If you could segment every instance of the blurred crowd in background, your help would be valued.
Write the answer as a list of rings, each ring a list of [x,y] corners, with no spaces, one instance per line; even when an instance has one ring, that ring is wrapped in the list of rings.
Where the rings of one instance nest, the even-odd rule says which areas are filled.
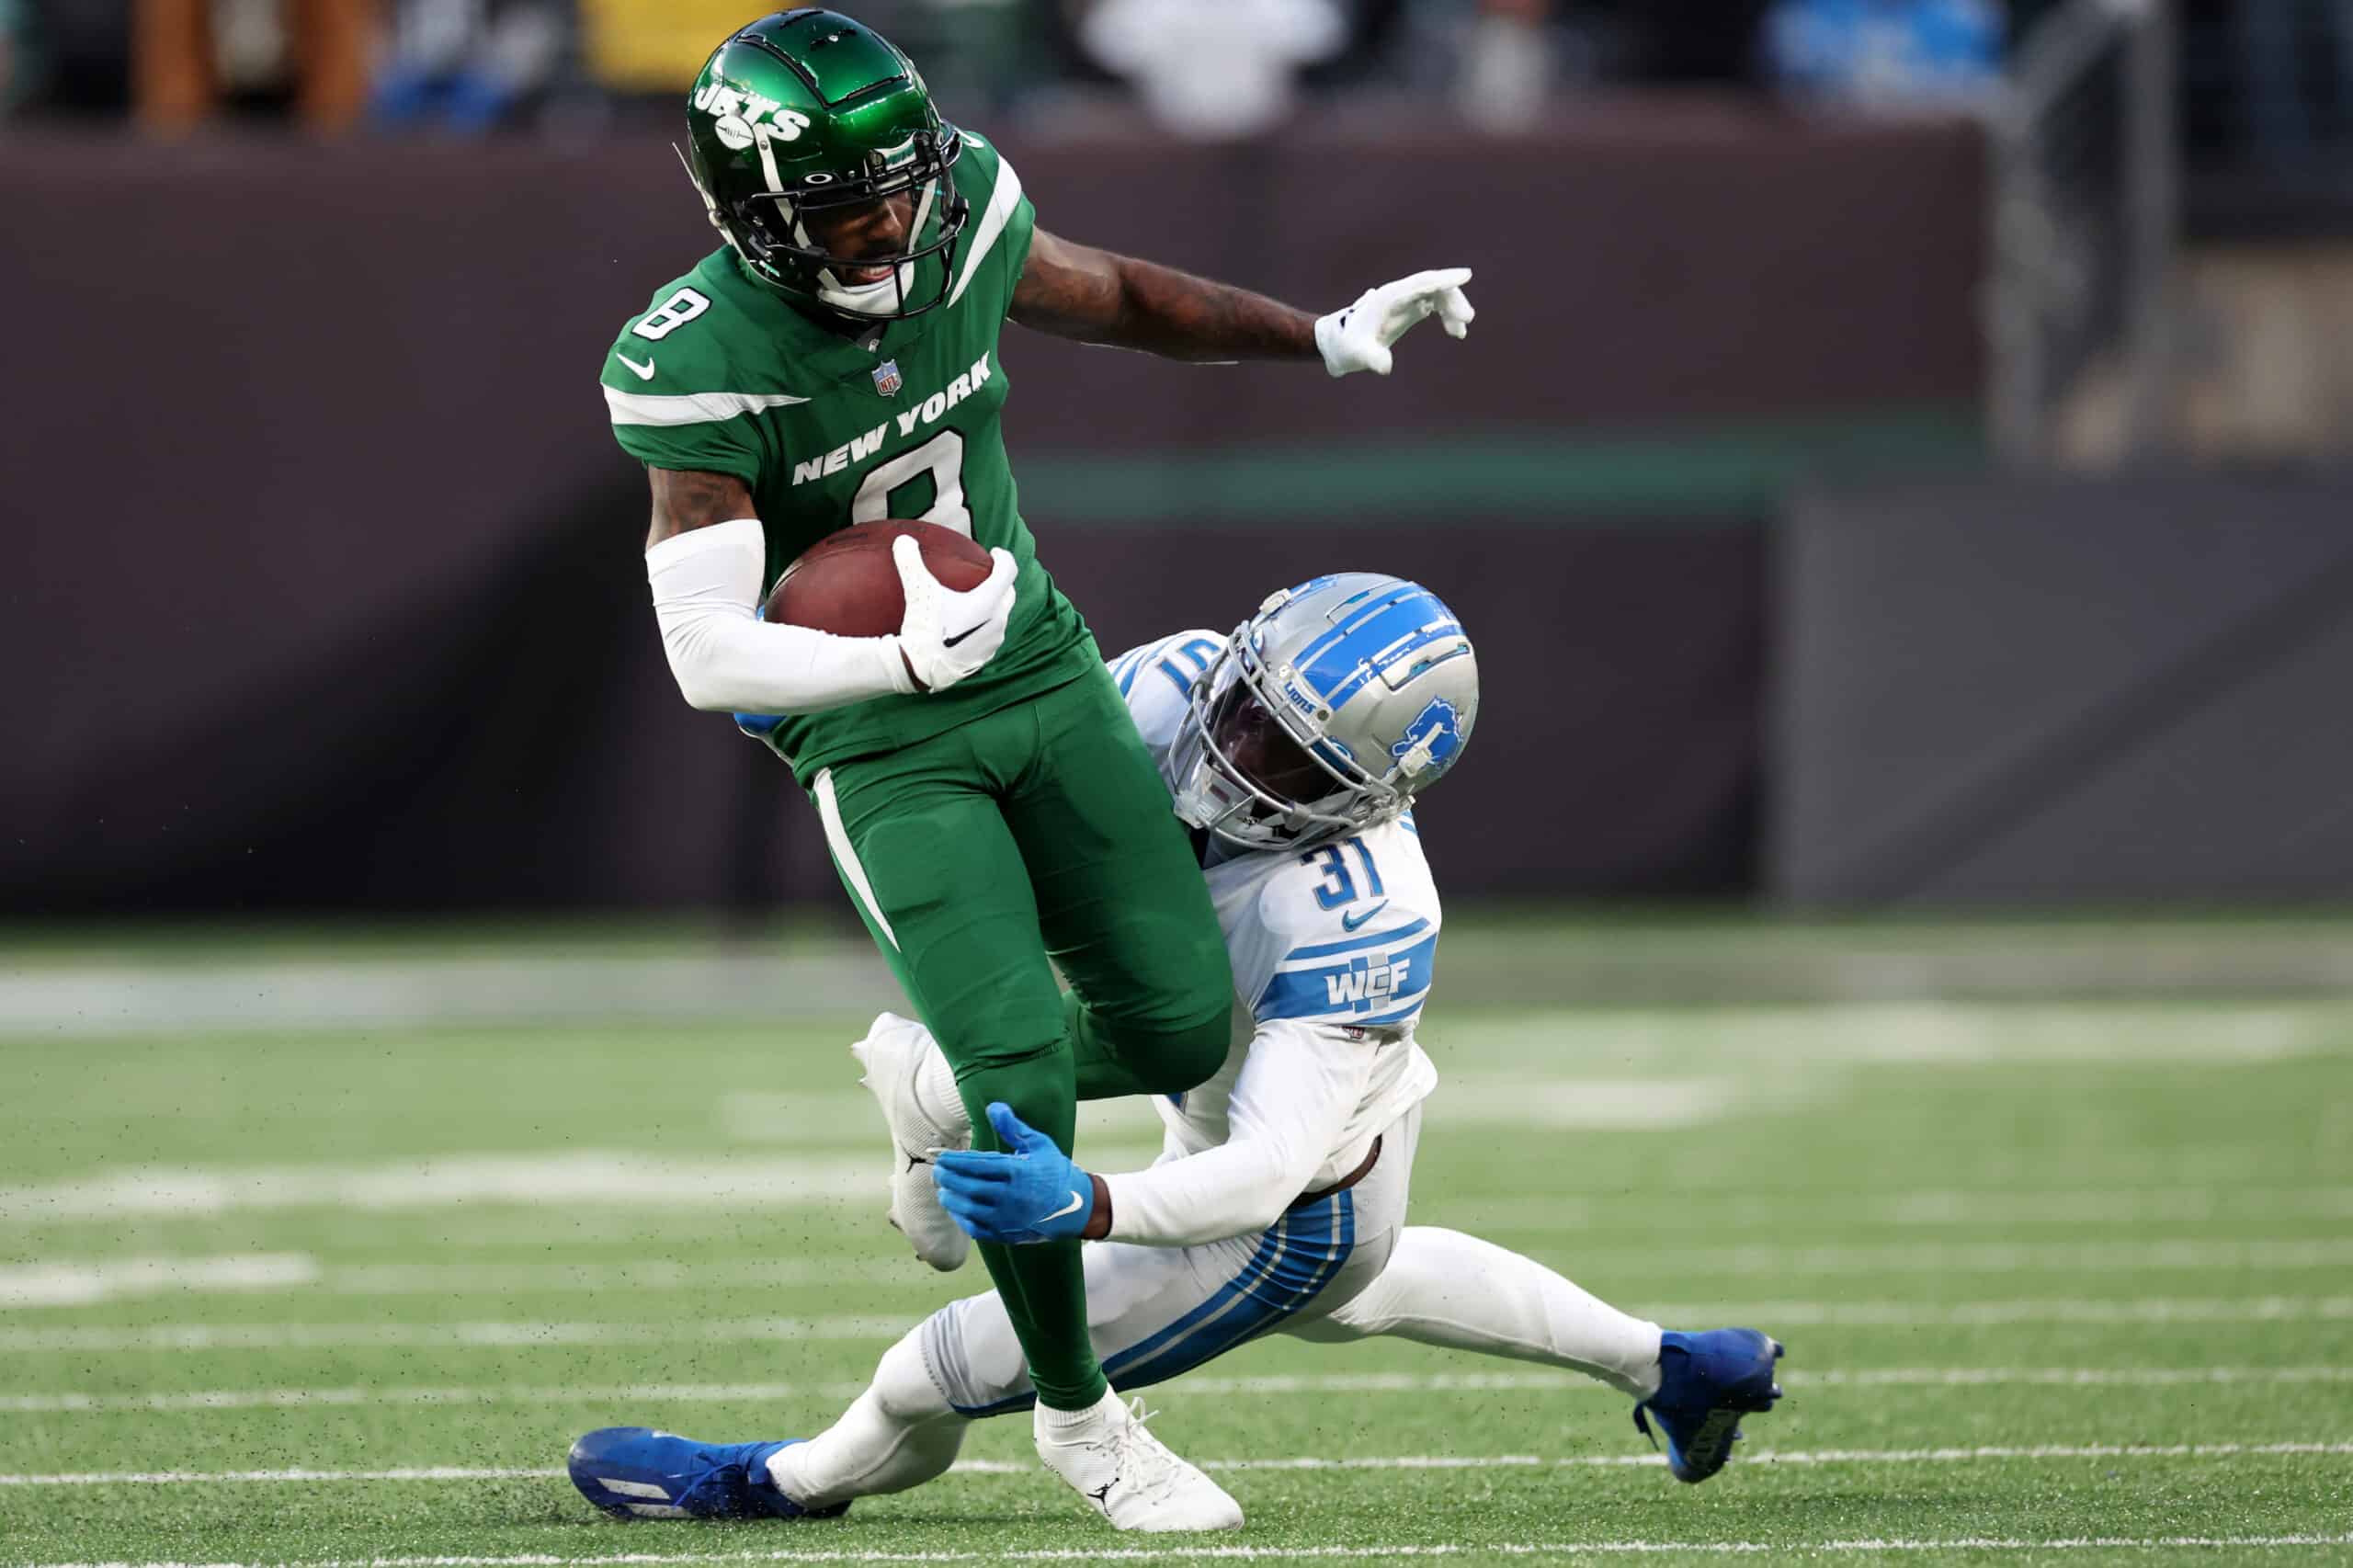
[[[914,52],[946,99],[1003,116],[1138,100],[1157,121],[1188,134],[1245,136],[1280,119],[1301,96],[1391,92],[1449,98],[1472,122],[1504,129],[1539,117],[1558,96],[1614,83],[1733,82],[1864,103],[1949,101],[1980,93],[1998,71],[2009,17],[1998,0],[867,0],[849,8]],[[143,123],[174,128],[225,112],[287,114],[331,130],[362,123],[473,132],[625,115],[676,93],[719,36],[751,15],[743,0],[0,0],[7,101],[26,112],[131,114]]]
[[[1579,95],[1627,85],[1717,84],[1865,107],[1949,105],[1980,99],[1998,78],[2006,49],[2056,2],[2052,0],[866,0],[850,7],[910,49],[949,103],[1001,119],[1136,102],[1168,129],[1207,136],[1245,136],[1279,120],[1300,98],[1414,97],[1448,102],[1474,125],[1509,130]],[[166,130],[224,116],[292,118],[322,129],[553,130],[674,108],[671,99],[717,38],[751,13],[745,0],[0,0],[0,99],[17,116],[123,116]],[[2189,6],[2186,72],[2195,102],[2227,100],[2224,113],[2190,119],[2193,134],[2276,158],[2298,157],[2353,122],[2353,0],[2240,0]]]
[[[1302,100],[1443,102],[1475,127],[1509,131],[1585,96],[1631,85],[1715,85],[1868,109],[1968,106],[1993,93],[2008,51],[2057,0],[864,0],[851,8],[914,52],[949,104],[995,122],[1137,105],[1165,128],[1202,137],[1245,137],[1278,122]],[[575,132],[585,126],[672,112],[674,96],[717,38],[750,15],[746,0],[0,0],[0,106],[14,119],[114,117],[168,131],[218,119],[296,120],[322,130]],[[2353,0],[2190,0],[2183,7],[2183,131],[2191,150],[2278,169],[2353,139]]]
[[[1022,343],[1023,506],[1094,624],[1135,635],[1222,601],[1236,558],[1306,577],[1378,532],[1382,562],[1439,576],[1519,680],[1520,765],[1479,769],[1465,820],[1514,825],[1454,850],[1449,877],[1481,894],[1801,899],[2302,896],[2353,888],[2352,733],[2333,721],[2353,676],[2353,22],[2350,0],[844,0],[915,55],[949,115],[1005,140],[1066,230],[1319,302],[1430,260],[1428,232],[1472,244],[1485,329],[1391,382],[1314,397],[1274,367],[1182,377],[1043,339]],[[821,844],[774,812],[774,781],[679,705],[642,616],[643,482],[608,444],[582,356],[680,262],[694,225],[668,152],[692,74],[752,0],[0,0],[11,40],[0,296],[36,302],[8,340],[17,381],[51,390],[0,422],[0,465],[37,557],[0,628],[51,710],[6,729],[0,873],[26,911],[664,907],[838,899]],[[142,418],[92,418],[122,398],[105,343],[137,345]],[[63,528],[96,471],[119,481],[108,528]],[[263,581],[304,614],[206,621]],[[128,617],[111,583],[137,559],[153,603]],[[128,202],[142,245],[86,244]],[[583,604],[637,633],[577,641]]]

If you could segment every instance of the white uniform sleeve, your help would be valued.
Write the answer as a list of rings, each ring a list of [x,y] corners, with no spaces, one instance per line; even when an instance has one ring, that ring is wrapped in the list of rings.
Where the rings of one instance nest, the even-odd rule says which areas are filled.
[[[669,665],[687,702],[699,710],[802,715],[915,688],[893,637],[847,638],[798,626],[763,623],[756,614],[765,559],[764,533],[756,518],[742,518],[674,536],[646,551],[646,568]]]
[[[1332,1028],[1286,1020],[1260,1021],[1228,1105],[1228,1141],[1217,1147],[1136,1172],[1103,1177],[1111,1199],[1109,1239],[1158,1245],[1195,1244],[1265,1230],[1300,1195],[1329,1155],[1365,1094],[1376,1054],[1373,1045]]]
[[[1157,763],[1165,757],[1188,705],[1192,685],[1207,671],[1224,647],[1224,639],[1213,631],[1197,629],[1179,632],[1134,647],[1106,663],[1137,729]]]

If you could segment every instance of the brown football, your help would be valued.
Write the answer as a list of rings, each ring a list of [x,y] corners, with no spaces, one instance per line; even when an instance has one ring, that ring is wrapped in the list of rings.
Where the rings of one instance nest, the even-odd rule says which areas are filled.
[[[981,585],[993,568],[989,553],[966,534],[926,521],[884,520],[849,526],[821,540],[789,565],[767,600],[765,619],[849,636],[881,636],[899,631],[904,615],[904,594],[891,551],[892,540],[903,533],[916,538],[926,567],[946,587],[961,593]]]

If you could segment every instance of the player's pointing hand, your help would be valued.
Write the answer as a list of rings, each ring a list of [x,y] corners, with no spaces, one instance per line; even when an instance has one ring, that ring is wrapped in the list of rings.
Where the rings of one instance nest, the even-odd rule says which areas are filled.
[[[946,1151],[934,1157],[934,1176],[943,1207],[971,1236],[983,1242],[1011,1244],[1079,1238],[1084,1233],[1094,1210],[1094,1177],[1075,1165],[1049,1135],[1029,1128],[1002,1101],[987,1107],[989,1120],[1007,1153]]]
[[[920,547],[913,537],[903,534],[892,541],[892,554],[903,585],[904,608],[899,640],[902,655],[917,688],[936,693],[979,671],[1003,646],[1015,600],[1017,562],[1005,548],[992,549],[993,571],[981,585],[962,592],[951,591],[935,578],[922,561]]]
[[[1476,313],[1462,288],[1473,277],[1470,268],[1427,270],[1370,290],[1349,307],[1317,319],[1313,336],[1330,374],[1336,378],[1364,369],[1386,377],[1393,368],[1392,344],[1415,324],[1436,313],[1449,337],[1462,339]]]

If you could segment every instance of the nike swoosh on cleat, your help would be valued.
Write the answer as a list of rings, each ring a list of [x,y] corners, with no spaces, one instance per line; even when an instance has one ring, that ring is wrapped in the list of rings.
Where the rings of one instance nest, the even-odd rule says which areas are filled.
[[[953,636],[942,638],[942,646],[951,648],[956,646],[982,629],[987,623],[984,621]]]
[[[1085,1200],[1079,1192],[1074,1190],[1070,1192],[1069,1202],[1060,1209],[1040,1218],[1034,1223],[1042,1224],[1077,1211],[1083,1205]]]
[[[616,351],[615,357],[642,381],[651,381],[655,373],[655,362],[650,358],[642,366]]]
[[[1389,901],[1385,900],[1359,915],[1352,916],[1343,915],[1341,921],[1345,930],[1353,933],[1382,911]]]

